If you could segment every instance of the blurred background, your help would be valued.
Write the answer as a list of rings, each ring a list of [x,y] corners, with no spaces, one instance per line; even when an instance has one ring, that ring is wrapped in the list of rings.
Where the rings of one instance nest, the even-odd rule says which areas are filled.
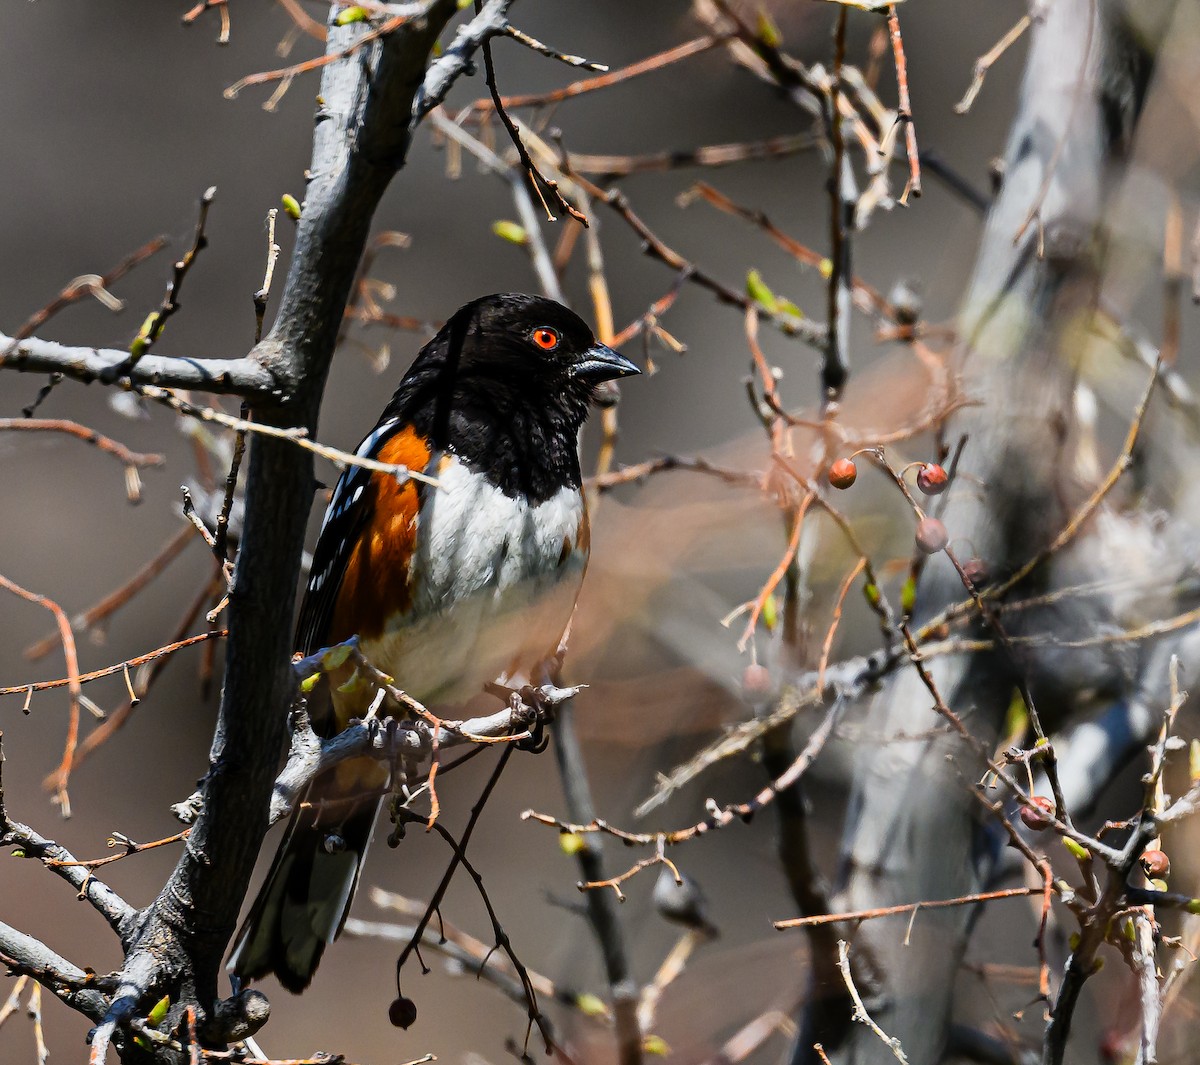
[[[38,334],[69,343],[125,347],[162,296],[172,258],[188,246],[201,191],[217,186],[204,249],[157,349],[160,353],[224,358],[244,354],[254,341],[252,295],[263,281],[267,213],[286,193],[302,198],[317,75],[300,76],[273,112],[262,109],[272,87],[248,88],[232,101],[222,91],[241,77],[319,53],[304,37],[284,61],[275,52],[292,23],[277,5],[231,3],[232,39],[219,47],[215,12],[182,26],[186,4],[36,2],[0,5],[0,120],[6,144],[0,212],[0,329],[10,333],[77,275],[104,272],[158,232],[172,244],[113,287],[127,308],[118,316],[88,300],[62,312]],[[656,779],[747,712],[735,626],[722,628],[722,615],[755,594],[785,545],[780,513],[756,495],[690,474],[673,474],[605,496],[594,522],[594,553],[566,676],[588,686],[577,707],[599,811],[625,828],[678,828],[701,818],[704,798],[745,799],[763,783],[750,760],[722,764],[641,823],[631,814]],[[165,453],[166,466],[145,471],[141,505],[126,502],[120,464],[82,443],[50,434],[0,434],[0,573],[77,613],[127,579],[179,529],[179,485],[196,476],[192,445],[162,408],[133,420],[115,411],[105,390],[64,382],[46,398],[39,415],[77,419],[139,450]],[[113,830],[144,842],[179,830],[167,807],[189,795],[205,767],[217,695],[202,692],[195,649],[180,652],[122,731],[71,777],[72,818],[64,823],[41,783],[61,755],[68,703],[63,691],[0,700],[8,810],[84,857],[100,857]],[[665,998],[655,1029],[682,1061],[702,1060],[756,1013],[793,1006],[804,988],[803,940],[769,928],[795,909],[773,854],[772,817],[762,816],[679,851],[680,866],[703,885],[722,938],[703,948]],[[301,1001],[268,984],[274,1015],[260,1042],[279,1058],[325,1049],[365,1063],[398,1063],[431,1051],[444,1061],[503,1060],[505,1037],[523,1038],[524,1014],[489,986],[449,975],[408,973],[405,987],[421,1014],[407,1033],[388,1025],[395,947],[345,938],[329,952],[310,993]],[[457,181],[446,178],[446,154],[425,126],[378,214],[375,228],[408,234],[409,246],[382,250],[371,275],[396,286],[388,311],[436,324],[475,295],[536,286],[524,251],[494,236],[492,222],[515,217],[507,185],[466,162]],[[621,182],[635,209],[666,242],[739,291],[752,268],[814,318],[824,320],[825,285],[741,221],[675,197],[702,178],[820,252],[828,248],[827,163],[814,151],[715,170],[640,173]],[[761,468],[768,451],[742,385],[750,368],[741,315],[690,286],[662,322],[688,352],[653,351],[657,372],[625,385],[617,462],[691,453],[749,469]],[[577,870],[552,831],[517,819],[522,809],[564,813],[551,758],[517,757],[487,812],[471,849],[516,950],[527,965],[576,990],[603,993],[603,971],[578,907]],[[552,118],[573,153],[637,154],[806,133],[810,119],[716,49],[659,73],[560,105]],[[1003,150],[1025,42],[998,61],[968,116],[954,114],[976,61],[1026,10],[1017,0],[930,0],[901,8],[918,142],[985,193],[990,161]],[[855,271],[885,293],[902,280],[920,291],[929,322],[952,318],[974,256],[982,215],[927,171],[923,198],[877,218],[855,242]],[[538,39],[616,68],[702,34],[685,0],[523,0],[513,21]],[[321,416],[320,439],[348,449],[359,440],[428,333],[356,328],[337,356]],[[5,856],[0,864],[3,919],[102,972],[118,964],[117,944],[97,916],[42,870]],[[212,570],[206,551],[193,542],[155,583],[79,645],[84,671],[160,646]],[[921,406],[923,383],[909,356],[875,343],[861,319],[852,337],[848,422],[866,427],[892,427]],[[596,208],[618,329],[642,313],[673,281],[616,215]],[[48,612],[10,597],[0,598],[0,686],[63,675],[60,651],[30,663],[21,651],[53,628]],[[374,850],[366,881],[417,898],[428,896],[449,855],[438,839],[413,832],[398,851]],[[623,911],[638,978],[648,980],[678,934],[652,910],[653,871],[631,881]],[[767,3],[787,49],[809,62],[830,63],[834,4]],[[811,406],[818,396],[815,352],[764,327],[761,339],[791,407]],[[502,92],[541,92],[573,81],[577,72],[503,40],[495,48]],[[844,749],[834,748],[814,773],[820,859],[832,870],[840,824]],[[108,866],[101,875],[134,904],[149,903],[175,861],[176,849],[168,847]],[[82,1060],[85,1022],[47,999],[44,1026],[53,1061]],[[439,787],[446,824],[460,828],[487,770],[482,757]],[[487,939],[486,915],[464,877],[443,906],[447,919]],[[0,373],[0,417],[18,417],[45,382],[37,376]],[[602,1061],[611,1052],[605,1032],[552,1005],[553,1019]],[[30,1026],[16,1017],[0,1029],[0,1061],[32,1060]],[[876,17],[853,13],[847,62],[865,65]],[[870,647],[873,627],[851,606],[839,649]],[[887,543],[889,501],[863,518],[869,548]],[[565,278],[569,299],[587,315],[586,276],[579,256]],[[120,675],[87,690],[106,711],[125,701]],[[454,88],[452,110],[486,93],[479,76]],[[847,561],[835,553],[815,568],[819,582],[837,582]],[[894,70],[885,54],[879,92],[894,107]],[[281,217],[279,293],[293,233]],[[775,1060],[786,1042],[778,1035],[753,1060]],[[386,919],[362,892],[355,914]],[[895,464],[924,456],[916,445],[893,456]],[[1008,947],[1027,965],[1026,935]],[[317,476],[331,484],[337,472],[318,462]],[[627,857],[609,847],[612,873]]]

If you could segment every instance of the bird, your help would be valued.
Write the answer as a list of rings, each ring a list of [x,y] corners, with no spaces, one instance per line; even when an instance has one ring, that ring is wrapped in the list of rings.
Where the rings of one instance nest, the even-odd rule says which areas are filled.
[[[347,467],[334,488],[316,545],[296,628],[295,649],[304,656],[355,637],[365,658],[426,706],[459,706],[498,678],[516,688],[539,678],[539,667],[553,658],[570,621],[590,552],[590,532],[578,452],[578,435],[600,384],[641,372],[629,359],[598,341],[582,318],[553,299],[518,293],[499,293],[464,304],[420,351],[376,423],[354,454],[428,474],[437,484],[405,481],[358,466]],[[366,757],[346,760],[314,781],[294,812],[270,870],[236,938],[228,968],[241,985],[273,973],[285,988],[297,994],[309,985],[323,954],[345,924],[389,776],[386,766]],[[317,734],[331,737],[365,715],[376,693],[367,685],[351,683],[352,663],[329,676],[327,709],[312,712]]]

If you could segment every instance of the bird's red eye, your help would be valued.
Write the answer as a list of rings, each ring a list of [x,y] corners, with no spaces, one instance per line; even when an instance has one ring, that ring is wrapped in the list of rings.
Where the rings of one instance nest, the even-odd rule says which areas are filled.
[[[533,331],[532,338],[535,344],[546,351],[552,351],[556,349],[561,341],[557,331],[548,327],[539,327]]]

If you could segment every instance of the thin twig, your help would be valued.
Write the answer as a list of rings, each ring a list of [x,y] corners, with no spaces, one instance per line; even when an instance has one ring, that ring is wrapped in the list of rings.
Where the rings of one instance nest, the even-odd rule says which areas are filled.
[[[853,1019],[868,1026],[886,1046],[890,1048],[897,1060],[906,1065],[908,1060],[898,1039],[888,1036],[883,1030],[869,1015],[853,980],[848,957],[849,944],[842,940],[838,942],[838,966],[842,973],[844,981],[854,1005]]]
[[[921,173],[907,75],[907,65],[895,2],[889,3],[887,9],[888,28],[893,50],[897,79],[899,101],[896,121],[904,123],[906,150],[911,175],[898,202],[905,207],[910,194],[915,198],[922,196]]]
[[[82,679],[80,675],[76,646],[70,622],[62,608],[54,601],[43,595],[29,591],[0,574],[0,587],[32,603],[49,610],[55,618],[64,655],[68,675],[63,682],[68,688],[70,704],[67,734],[59,770],[59,777],[56,796],[64,817],[70,817],[70,806],[67,785],[74,752],[78,739]],[[24,692],[30,690],[30,686],[26,685],[15,690]]]
[[[949,908],[1009,898],[1041,895],[1043,890],[1040,885],[1035,887],[1005,889],[962,896],[951,899],[926,901],[832,914],[824,914],[780,920],[772,922],[774,928],[778,930],[842,922],[869,920],[929,909]]]
[[[81,440],[112,456],[128,467],[142,468],[160,466],[166,461],[162,454],[137,452],[89,427],[68,419],[0,418],[0,432],[11,431],[39,431],[63,433]]]
[[[166,656],[189,646],[209,640],[223,638],[229,634],[226,629],[207,631],[166,645],[116,664],[86,673],[59,679],[5,687],[0,687],[0,695],[23,694],[31,691],[37,692],[70,685],[76,682],[82,684],[119,673]],[[8,587],[8,582],[0,575],[0,586]]]
[[[969,110],[983,85],[985,77],[990,68],[1004,53],[1029,27],[1032,21],[1030,15],[1024,14],[1017,22],[993,47],[975,62],[972,81],[963,97],[954,107],[955,113],[964,114]]]

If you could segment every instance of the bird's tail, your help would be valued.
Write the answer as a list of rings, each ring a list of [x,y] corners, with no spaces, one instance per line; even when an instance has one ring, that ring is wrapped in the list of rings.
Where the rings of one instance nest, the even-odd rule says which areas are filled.
[[[326,946],[339,936],[352,903],[380,804],[377,800],[350,814],[336,829],[316,824],[311,812],[297,808],[270,870],[237,937],[228,965],[229,971],[247,982],[274,973],[286,990],[299,994],[310,984]]]

